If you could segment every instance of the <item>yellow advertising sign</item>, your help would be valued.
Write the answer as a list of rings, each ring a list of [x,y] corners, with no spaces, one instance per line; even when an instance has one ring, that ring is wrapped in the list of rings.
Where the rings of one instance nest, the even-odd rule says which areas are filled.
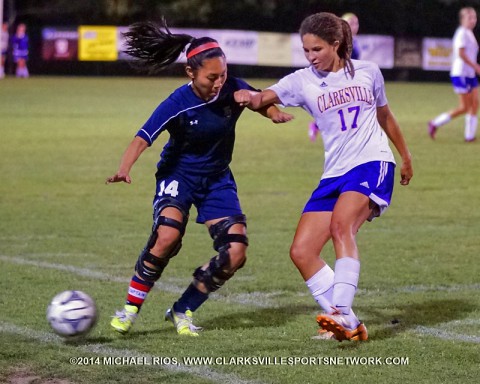
[[[80,61],[114,61],[118,59],[117,40],[117,28],[112,26],[80,26],[78,31],[79,41],[79,48],[78,52]]]

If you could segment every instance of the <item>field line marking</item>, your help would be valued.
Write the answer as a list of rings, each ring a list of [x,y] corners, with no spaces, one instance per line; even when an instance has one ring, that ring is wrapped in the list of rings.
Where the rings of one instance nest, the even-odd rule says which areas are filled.
[[[59,270],[75,274],[84,277],[127,284],[131,281],[129,278],[118,277],[94,270],[63,264],[51,263],[35,260],[30,260],[26,258],[18,256],[10,256],[0,255],[0,261],[23,265],[29,265],[42,268]],[[216,292],[211,295],[210,299],[228,302],[236,304],[247,305],[262,308],[277,308],[281,305],[271,300],[287,293],[283,291],[263,292],[255,291],[247,293],[240,293],[225,295],[220,292]],[[389,289],[357,289],[357,296],[367,296],[398,293],[413,293],[435,291],[454,292],[468,290],[480,290],[480,284],[455,285],[446,286],[442,285],[436,286],[414,285]],[[177,294],[181,294],[185,289],[171,282],[165,282],[160,280],[155,284],[154,289],[158,289],[162,291]],[[303,291],[297,292],[297,296],[310,296],[310,293]]]
[[[155,368],[159,368],[177,373],[184,373],[210,380],[217,383],[237,384],[261,384],[261,382],[255,381],[243,380],[234,374],[221,373],[210,369],[205,366],[192,366],[168,364],[160,364],[156,365],[145,365],[148,367]],[[14,334],[44,343],[63,345],[63,339],[52,333],[37,331],[25,327],[21,327],[7,322],[0,321],[0,332]],[[148,354],[145,354],[135,350],[127,349],[119,349],[105,346],[97,343],[98,344],[88,344],[77,347],[84,352],[92,353],[109,357],[127,357],[142,358],[150,361],[156,356]],[[68,356],[65,361],[68,362]]]
[[[116,282],[126,284],[130,283],[130,278],[119,277],[93,270],[74,266],[27,259],[22,257],[14,256],[11,257],[0,255],[0,261],[21,265],[27,265],[41,268],[59,270],[85,277],[99,280]],[[263,308],[274,308],[279,306],[270,299],[284,293],[280,291],[266,293],[262,292],[256,292],[232,294],[227,296],[220,293],[211,294],[210,299],[223,301],[237,304],[246,305]],[[183,293],[186,289],[172,283],[165,283],[160,280],[155,284],[154,288],[166,292],[177,294]]]
[[[432,336],[442,339],[447,340],[451,340],[468,342],[473,343],[480,343],[480,337],[478,336],[468,335],[456,333],[447,329],[457,326],[462,326],[469,325],[476,326],[480,325],[480,319],[464,319],[460,320],[454,320],[438,324],[436,327],[432,327],[418,326],[413,330],[418,334]]]
[[[476,336],[461,334],[451,332],[437,328],[429,327],[419,326],[414,329],[417,334],[424,335],[433,336],[440,339],[457,341],[461,341],[473,343],[480,343],[480,337]]]

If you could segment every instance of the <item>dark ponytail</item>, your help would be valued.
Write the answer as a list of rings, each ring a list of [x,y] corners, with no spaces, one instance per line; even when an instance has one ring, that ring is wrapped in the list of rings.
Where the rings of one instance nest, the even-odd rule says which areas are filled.
[[[340,19],[342,27],[344,39],[340,43],[338,50],[338,54],[340,58],[344,59],[345,63],[345,67],[346,71],[350,74],[353,79],[355,71],[353,64],[351,60],[351,56],[353,48],[353,39],[351,30],[350,26],[346,20]]]
[[[124,52],[133,57],[138,59],[137,63],[142,67],[147,68],[151,73],[155,73],[164,69],[176,61],[187,45],[190,44],[187,54],[195,48],[207,42],[217,42],[209,37],[204,37],[197,39],[187,34],[173,34],[167,27],[166,21],[163,17],[161,23],[157,24],[152,22],[142,22],[131,25],[128,32],[124,33],[126,41],[126,48]],[[199,67],[204,59],[214,57],[225,56],[220,47],[216,47],[203,51],[186,60],[188,65],[195,69]]]

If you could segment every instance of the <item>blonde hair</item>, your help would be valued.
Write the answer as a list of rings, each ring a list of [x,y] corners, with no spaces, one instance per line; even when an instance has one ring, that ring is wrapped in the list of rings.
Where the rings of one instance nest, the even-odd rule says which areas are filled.
[[[348,20],[352,18],[353,17],[359,18],[356,16],[357,15],[351,12],[349,12],[344,14],[340,17],[344,20],[348,22]]]

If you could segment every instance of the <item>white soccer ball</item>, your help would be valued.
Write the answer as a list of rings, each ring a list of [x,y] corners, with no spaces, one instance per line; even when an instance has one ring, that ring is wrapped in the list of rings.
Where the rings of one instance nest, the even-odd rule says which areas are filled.
[[[97,317],[96,305],[93,299],[84,292],[76,290],[69,290],[57,294],[51,301],[47,309],[47,319],[55,333],[63,337],[75,337],[84,335],[90,331],[96,323]]]

